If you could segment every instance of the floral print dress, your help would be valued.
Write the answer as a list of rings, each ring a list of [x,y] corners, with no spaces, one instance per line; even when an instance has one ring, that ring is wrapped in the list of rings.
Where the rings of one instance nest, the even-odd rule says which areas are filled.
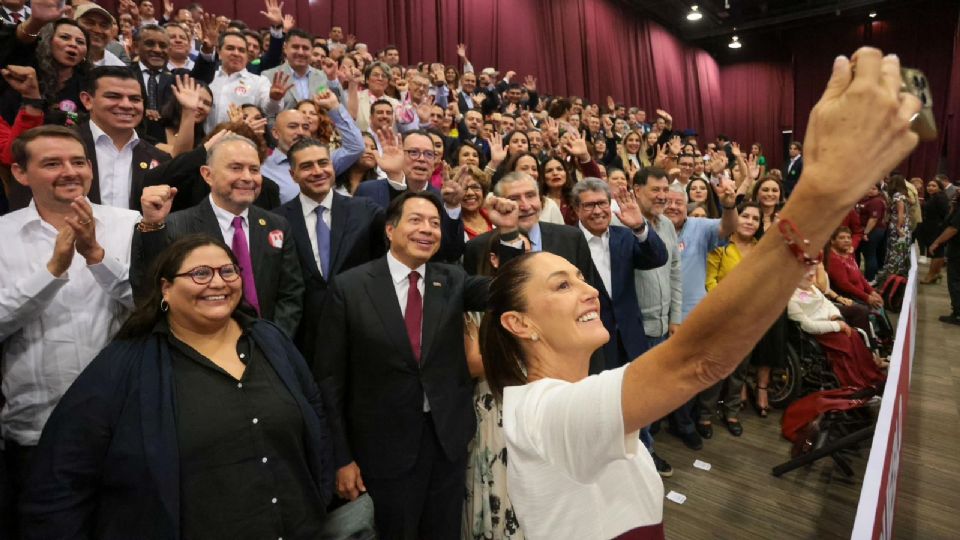
[[[524,538],[515,513],[507,493],[507,452],[502,426],[502,409],[484,379],[478,379],[475,386],[474,404],[477,421],[477,431],[470,445],[466,474],[466,497],[463,520],[463,540],[498,540],[503,539],[520,540]],[[477,318],[471,317],[467,323],[479,326]]]
[[[910,262],[909,251],[912,240],[912,235],[909,225],[909,219],[905,217],[903,226],[898,228],[897,224],[899,216],[898,202],[902,202],[904,215],[909,217],[910,207],[906,196],[900,193],[895,193],[888,208],[889,214],[886,257],[883,267],[877,275],[876,284],[881,287],[888,277],[895,275],[906,276],[909,270]]]

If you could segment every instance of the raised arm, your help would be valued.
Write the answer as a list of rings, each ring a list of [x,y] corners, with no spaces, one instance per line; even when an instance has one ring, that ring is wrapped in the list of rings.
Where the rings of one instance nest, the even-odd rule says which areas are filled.
[[[838,56],[824,95],[812,111],[805,142],[807,164],[803,177],[781,214],[781,224],[794,223],[809,246],[824,246],[834,228],[870,186],[904,159],[917,144],[917,135],[909,130],[910,118],[921,108],[915,96],[900,93],[899,61],[896,56],[883,57],[878,49],[861,48],[851,60]],[[672,411],[698,392],[721,380],[736,368],[773,321],[779,316],[807,267],[786,243],[781,233],[771,231],[754,247],[749,256],[706,297],[672,338],[627,366],[622,387],[622,408],[625,433],[630,433]],[[808,256],[816,256],[816,249],[806,248]],[[861,156],[854,163],[845,156]]]

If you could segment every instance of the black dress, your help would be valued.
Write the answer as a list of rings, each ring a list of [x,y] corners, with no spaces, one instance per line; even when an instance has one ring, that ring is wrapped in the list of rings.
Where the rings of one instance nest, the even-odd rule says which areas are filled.
[[[750,365],[757,367],[780,367],[785,365],[787,333],[789,323],[786,308],[756,344],[750,356]],[[762,216],[756,237],[759,241],[764,233]],[[779,204],[776,211],[781,210]]]

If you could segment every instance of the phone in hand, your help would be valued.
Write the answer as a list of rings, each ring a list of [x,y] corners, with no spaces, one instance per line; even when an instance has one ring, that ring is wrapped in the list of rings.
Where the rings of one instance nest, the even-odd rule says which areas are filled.
[[[911,130],[917,133],[921,141],[932,141],[937,139],[937,130],[932,108],[932,95],[927,78],[923,72],[917,69],[903,67],[901,71],[902,84],[901,91],[910,93],[916,96],[921,102],[921,108],[911,121]]]

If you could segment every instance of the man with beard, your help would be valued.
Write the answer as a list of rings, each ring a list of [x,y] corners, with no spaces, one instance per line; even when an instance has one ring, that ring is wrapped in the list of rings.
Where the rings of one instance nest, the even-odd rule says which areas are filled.
[[[281,108],[286,109],[293,109],[299,101],[310,99],[317,93],[327,88],[338,94],[341,86],[335,75],[337,66],[335,60],[327,60],[321,64],[325,68],[331,70],[334,76],[331,80],[323,70],[311,67],[311,56],[313,48],[309,34],[299,29],[292,29],[287,33],[283,48],[286,62],[278,67],[264,71],[261,75],[271,81],[279,71],[290,77],[292,85],[283,98]]]

